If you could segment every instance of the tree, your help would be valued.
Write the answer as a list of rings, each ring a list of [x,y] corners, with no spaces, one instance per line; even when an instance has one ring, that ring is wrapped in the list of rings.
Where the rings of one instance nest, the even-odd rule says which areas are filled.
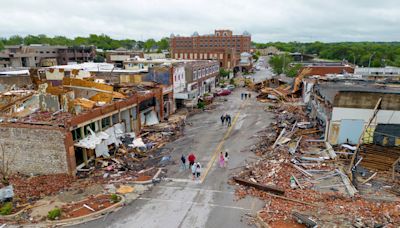
[[[9,178],[11,173],[10,164],[11,162],[12,164],[13,160],[14,159],[6,158],[5,148],[4,144],[0,144],[1,155],[0,172],[1,177],[1,181],[3,185],[8,186],[9,184]],[[15,154],[14,155],[15,157]]]
[[[4,39],[4,44],[7,45],[19,45],[24,43],[24,38],[18,35],[13,35],[15,36],[11,36],[8,40],[6,39]]]
[[[225,77],[229,77],[230,71],[228,71],[222,68],[220,68],[219,73],[220,77],[225,78]]]
[[[296,77],[298,75],[300,68],[301,70],[302,65],[300,64],[291,64],[287,69],[285,72],[285,74],[289,77]]]
[[[145,41],[144,44],[144,48],[146,52],[149,52],[153,47],[157,46],[157,42],[153,39],[149,39]]]
[[[169,39],[167,38],[162,38],[161,40],[157,42],[157,46],[158,46],[160,50],[165,50],[169,49]]]
[[[286,53],[282,55],[277,55],[270,58],[269,63],[271,66],[274,73],[278,74],[278,75],[283,73],[289,68],[289,64],[293,61],[292,57]]]

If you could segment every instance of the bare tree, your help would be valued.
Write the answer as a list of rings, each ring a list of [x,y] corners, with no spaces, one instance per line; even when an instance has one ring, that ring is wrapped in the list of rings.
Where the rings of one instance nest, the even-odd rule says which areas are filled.
[[[1,154],[0,172],[1,178],[1,183],[6,186],[10,185],[9,184],[9,178],[11,173],[10,170],[10,164],[11,160],[6,158],[5,153],[5,148],[4,144],[0,144]]]

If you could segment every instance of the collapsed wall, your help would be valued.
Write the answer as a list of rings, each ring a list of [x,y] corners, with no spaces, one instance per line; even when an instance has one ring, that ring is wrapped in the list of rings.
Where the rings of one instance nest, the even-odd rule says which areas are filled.
[[[8,162],[10,171],[12,174],[17,172],[28,175],[35,174],[47,174],[68,173],[68,168],[67,155],[65,145],[65,133],[63,129],[55,127],[39,126],[35,126],[23,124],[0,124],[0,144],[3,145],[4,152],[0,150],[0,167],[4,164]],[[5,163],[2,162],[4,158]]]

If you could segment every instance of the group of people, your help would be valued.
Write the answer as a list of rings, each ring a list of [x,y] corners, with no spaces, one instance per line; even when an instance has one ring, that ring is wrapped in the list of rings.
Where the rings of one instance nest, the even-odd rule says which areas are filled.
[[[224,155],[223,152],[220,152],[219,162],[220,168],[225,168],[227,165],[229,158],[228,152],[226,150]]]
[[[241,98],[242,100],[245,99],[249,98],[250,99],[251,97],[251,93],[246,93],[248,92],[244,93],[241,93]]]
[[[224,125],[225,121],[226,122],[228,127],[232,126],[231,125],[231,116],[228,114],[224,114],[220,117],[222,125]]]
[[[192,174],[192,176],[193,180],[198,179],[201,175],[201,168],[202,168],[200,163],[198,162],[196,162],[196,157],[192,152],[187,158],[187,159],[189,162],[189,169],[191,170]],[[181,165],[183,170],[186,170],[186,158],[182,153],[181,160]]]
[[[187,169],[186,162],[187,160],[189,163],[189,169],[191,170],[192,174],[192,179],[195,180],[199,179],[201,175],[201,170],[202,166],[201,166],[200,162],[196,162],[196,157],[192,152],[186,159],[185,155],[182,154],[181,158],[181,162],[182,170],[186,170]],[[219,164],[220,168],[224,168],[228,166],[227,165],[229,159],[229,155],[227,151],[224,152],[226,153],[220,152],[219,160]]]

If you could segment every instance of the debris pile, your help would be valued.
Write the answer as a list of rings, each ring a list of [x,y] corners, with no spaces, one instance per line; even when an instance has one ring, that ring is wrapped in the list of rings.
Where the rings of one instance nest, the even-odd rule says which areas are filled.
[[[341,152],[323,140],[323,128],[317,123],[309,120],[302,106],[287,103],[276,106],[271,106],[267,109],[275,113],[276,122],[259,134],[260,142],[250,149],[262,158],[256,162],[247,165],[245,169],[235,175],[231,183],[235,183],[240,186],[236,192],[237,198],[242,198],[248,195],[256,196],[266,201],[265,207],[259,214],[262,220],[269,224],[283,221],[294,222],[301,221],[310,224],[314,222],[321,226],[346,226],[371,227],[379,225],[393,227],[400,225],[400,211],[399,200],[396,196],[381,189],[376,189],[367,196],[358,191],[347,176],[346,171],[349,161],[348,152]],[[394,186],[394,183],[387,180],[386,184]],[[366,182],[360,182],[364,187]],[[276,192],[277,188],[283,192]]]
[[[66,174],[54,174],[52,175],[45,175],[29,177],[20,175],[14,175],[10,177],[10,182],[12,186],[13,184],[15,194],[18,202],[22,204],[35,201],[45,196],[52,195],[57,193],[61,190],[67,189],[73,184],[74,178]]]

